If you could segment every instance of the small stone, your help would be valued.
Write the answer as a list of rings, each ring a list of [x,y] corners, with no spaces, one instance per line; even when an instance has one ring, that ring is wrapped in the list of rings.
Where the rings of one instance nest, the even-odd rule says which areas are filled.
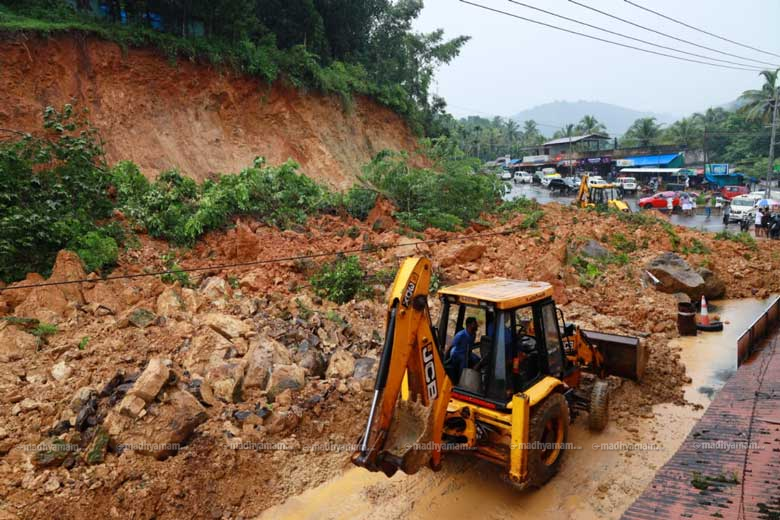
[[[55,476],[51,476],[43,485],[43,490],[48,493],[51,493],[57,490],[61,487],[61,483]]]
[[[135,395],[129,394],[124,397],[119,406],[119,412],[129,417],[138,417],[145,408],[146,402],[141,398]]]
[[[352,376],[355,369],[355,361],[353,357],[348,351],[340,350],[333,354],[331,358],[325,375],[330,378],[340,378],[344,379]]]
[[[129,323],[141,329],[144,329],[150,325],[155,321],[157,317],[151,310],[144,308],[139,308],[134,310],[133,310],[127,318]]]
[[[70,377],[72,373],[72,369],[66,365],[65,361],[61,361],[53,366],[51,370],[51,374],[53,378],[57,381],[62,381]]]

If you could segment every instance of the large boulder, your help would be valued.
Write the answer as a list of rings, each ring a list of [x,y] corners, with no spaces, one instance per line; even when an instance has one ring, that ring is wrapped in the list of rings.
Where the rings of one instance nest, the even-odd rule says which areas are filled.
[[[175,287],[167,287],[158,297],[156,301],[156,311],[158,315],[168,318],[181,315],[191,314],[196,312],[199,306],[198,300],[195,291],[188,289],[182,289]]]
[[[56,258],[52,273],[48,280],[50,282],[62,282],[80,280],[86,279],[86,275],[81,260],[77,254],[71,251],[61,250],[58,254]],[[85,303],[81,285],[76,283],[58,286],[59,290],[63,293],[67,300],[77,302],[82,304]]]
[[[15,308],[15,315],[19,317],[33,318],[45,323],[60,323],[63,319],[68,311],[68,302],[62,290],[57,286],[49,286],[47,287],[40,287],[33,289],[24,301]]]
[[[332,355],[327,368],[326,375],[329,378],[340,378],[344,379],[352,376],[355,369],[355,361],[353,356],[348,352],[344,350],[339,350]]]
[[[659,291],[672,294],[677,293],[685,293],[694,301],[700,299],[705,289],[705,279],[682,258],[676,254],[667,252],[662,254],[651,261],[646,267],[647,271],[660,281],[654,286]]]
[[[208,313],[203,318],[203,323],[207,325],[227,339],[233,339],[248,335],[252,331],[252,327],[242,320],[232,316],[218,313]]]
[[[186,350],[182,363],[185,368],[192,373],[204,374],[207,367],[217,365],[227,358],[229,352],[233,346],[231,342],[221,335],[209,327],[203,327],[196,332]]]
[[[0,363],[5,363],[18,360],[28,356],[34,355],[37,345],[37,339],[32,335],[24,332],[12,326],[7,326],[2,330],[0,330]]]
[[[458,265],[475,261],[479,259],[483,256],[487,249],[484,244],[474,243],[468,243],[470,244],[456,245],[451,247],[444,251],[440,263],[441,267],[449,267],[454,265]]]
[[[249,226],[239,221],[237,224],[235,232],[235,247],[236,245],[235,257],[240,260],[255,260],[261,256],[263,249],[261,240],[252,230]]]
[[[114,451],[130,450],[152,456],[160,461],[176,453],[189,439],[196,428],[208,419],[205,409],[192,394],[175,388],[167,392],[162,402],[148,406],[146,414],[141,418],[135,418],[111,410],[102,426],[110,439],[109,444]]]
[[[268,382],[267,390],[269,397],[273,398],[285,390],[299,390],[305,386],[305,373],[304,369],[294,364],[289,365],[278,365],[274,367]]]
[[[91,289],[84,291],[85,301],[97,311],[102,309],[109,314],[116,315],[124,309],[124,304],[118,295],[108,283],[95,283]]]
[[[726,293],[726,287],[725,283],[717,274],[710,270],[705,268],[699,268],[698,272],[704,280],[705,283],[703,295],[709,300],[722,298]]]
[[[146,403],[153,401],[170,378],[171,371],[160,358],[152,358],[147,365],[147,366],[128,392],[128,395],[132,395],[141,399]]]

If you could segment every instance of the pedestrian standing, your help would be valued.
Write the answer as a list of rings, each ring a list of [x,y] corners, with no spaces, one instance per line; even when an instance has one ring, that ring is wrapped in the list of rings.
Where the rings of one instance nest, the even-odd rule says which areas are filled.
[[[761,233],[762,217],[762,213],[760,209],[757,209],[755,215],[755,226],[754,230],[755,236],[756,238],[760,237]]]
[[[730,212],[731,212],[729,203],[725,203],[723,209],[723,221],[725,228],[728,228],[728,226],[730,222]]]
[[[762,211],[762,223],[761,221],[762,232],[767,239],[769,236],[769,209],[767,208]]]
[[[667,199],[667,209],[670,215],[673,213],[674,205],[673,200],[673,196],[669,196]]]
[[[705,204],[705,209],[706,219],[710,220],[712,209],[712,202],[714,198],[715,197],[708,197]]]

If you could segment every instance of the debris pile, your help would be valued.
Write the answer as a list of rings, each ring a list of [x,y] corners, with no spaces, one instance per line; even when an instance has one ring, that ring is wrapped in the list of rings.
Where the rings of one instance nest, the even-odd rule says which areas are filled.
[[[611,408],[619,424],[629,425],[638,416],[652,416],[652,405],[663,402],[685,404],[682,388],[689,379],[669,341],[676,336],[677,297],[724,294],[729,297],[761,296],[780,289],[780,256],[775,242],[757,248],[676,227],[673,241],[665,227],[551,204],[536,227],[523,228],[523,214],[503,222],[493,220],[493,230],[515,231],[506,235],[445,242],[448,237],[477,234],[476,228],[453,234],[431,229],[414,238],[397,234],[388,208],[375,211],[374,224],[333,217],[315,218],[308,227],[282,231],[246,221],[231,231],[210,234],[177,260],[184,268],[206,268],[165,282],[156,276],[106,281],[85,273],[74,254],[61,251],[49,281],[90,280],[82,283],[0,292],[0,415],[0,518],[39,517],[56,507],[67,516],[121,517],[131,508],[141,516],[249,516],[342,470],[362,429],[381,347],[386,309],[381,297],[337,305],[320,299],[307,288],[308,279],[328,258],[315,258],[230,269],[208,269],[209,265],[375,247],[360,259],[368,273],[393,273],[403,255],[431,256],[440,285],[496,276],[549,281],[567,320],[588,328],[641,336],[650,354],[643,383],[621,382]],[[141,247],[124,253],[114,275],[131,275],[162,267],[168,245],[141,235]],[[386,275],[371,282],[380,296],[390,283]],[[40,283],[45,278],[32,273],[16,285]],[[662,288],[647,282],[646,270],[662,281]],[[431,297],[434,316],[439,303]],[[700,247],[684,252],[695,241]]]

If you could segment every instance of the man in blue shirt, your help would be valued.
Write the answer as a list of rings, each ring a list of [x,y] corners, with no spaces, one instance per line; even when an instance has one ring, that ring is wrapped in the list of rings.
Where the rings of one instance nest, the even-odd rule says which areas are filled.
[[[476,317],[467,317],[465,324],[465,328],[458,332],[454,337],[451,345],[448,351],[449,357],[453,363],[457,374],[459,375],[463,369],[472,366],[481,360],[476,354],[471,353],[467,360],[467,356],[469,349],[473,347],[475,343],[476,334],[478,327],[478,323]]]

